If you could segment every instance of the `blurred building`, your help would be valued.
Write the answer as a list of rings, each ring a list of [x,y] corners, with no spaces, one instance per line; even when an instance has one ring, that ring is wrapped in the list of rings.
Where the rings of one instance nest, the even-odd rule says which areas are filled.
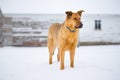
[[[12,41],[12,17],[4,17],[3,24],[4,22],[3,27],[3,34],[2,32],[3,38],[3,45],[6,46],[11,46],[13,44]]]
[[[38,15],[40,16],[32,15],[16,15],[18,16],[17,18],[15,14],[11,15],[6,15],[8,16],[2,14],[1,9],[0,12],[0,46],[47,46],[47,40],[48,30],[49,26],[53,23],[58,22],[62,23],[64,20],[65,15],[49,15],[51,14],[45,15]],[[113,44],[120,44],[120,25],[119,20],[120,22],[120,15],[102,14],[86,14],[88,15],[83,15],[81,19],[82,19],[83,24],[83,28],[80,29],[79,38],[79,45],[90,45]],[[33,19],[30,18],[32,17],[37,17]],[[20,17],[23,16],[25,17]],[[40,20],[35,20],[38,19]]]
[[[11,45],[16,46],[46,46],[47,44],[47,30],[46,29],[42,29],[41,25],[42,23],[41,22],[33,21],[29,21],[29,19],[27,20],[18,19],[16,20],[13,19],[12,30],[12,34],[13,44]]]
[[[3,27],[3,15],[1,9],[0,10],[0,47],[3,46],[3,38],[2,33],[3,29],[2,31]]]

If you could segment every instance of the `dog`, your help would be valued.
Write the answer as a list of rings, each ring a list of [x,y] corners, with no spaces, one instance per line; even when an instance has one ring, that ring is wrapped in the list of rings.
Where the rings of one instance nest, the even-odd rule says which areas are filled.
[[[48,32],[48,42],[49,58],[49,64],[52,64],[52,57],[54,53],[55,48],[57,47],[58,49],[57,60],[60,61],[60,70],[63,70],[64,68],[64,63],[65,51],[70,51],[70,67],[73,68],[74,68],[74,63],[75,49],[77,45],[78,41],[79,28],[82,28],[83,24],[82,25],[81,18],[82,12],[84,12],[84,10],[81,10],[77,12],[76,13],[71,11],[67,11],[65,12],[66,14],[66,19],[62,24],[58,23],[55,23],[50,26]]]

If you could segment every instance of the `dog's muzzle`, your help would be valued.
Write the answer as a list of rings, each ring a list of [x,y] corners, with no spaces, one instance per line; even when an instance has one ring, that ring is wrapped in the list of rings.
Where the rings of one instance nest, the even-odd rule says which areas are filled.
[[[80,25],[81,26],[75,26],[75,28],[82,28],[83,26],[82,21]]]

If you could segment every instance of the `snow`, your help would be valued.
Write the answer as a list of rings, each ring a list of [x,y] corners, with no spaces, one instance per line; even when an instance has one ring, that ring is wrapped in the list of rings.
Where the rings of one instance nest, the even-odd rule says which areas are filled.
[[[75,62],[75,66],[74,68],[70,68],[69,65],[69,56],[68,52],[66,52],[65,61],[65,69],[61,71],[60,69],[59,71],[59,62],[57,62],[57,49],[53,57],[53,64],[51,65],[48,64],[48,58],[49,56],[47,47],[6,47],[0,48],[0,80],[120,80],[120,45],[108,45],[106,46],[82,46],[77,48],[76,51]]]

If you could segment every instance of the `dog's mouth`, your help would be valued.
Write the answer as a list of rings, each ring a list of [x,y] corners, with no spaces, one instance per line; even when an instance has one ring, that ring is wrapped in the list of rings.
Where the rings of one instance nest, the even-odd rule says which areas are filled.
[[[82,28],[83,26],[82,21],[80,26],[75,26],[75,28]]]

